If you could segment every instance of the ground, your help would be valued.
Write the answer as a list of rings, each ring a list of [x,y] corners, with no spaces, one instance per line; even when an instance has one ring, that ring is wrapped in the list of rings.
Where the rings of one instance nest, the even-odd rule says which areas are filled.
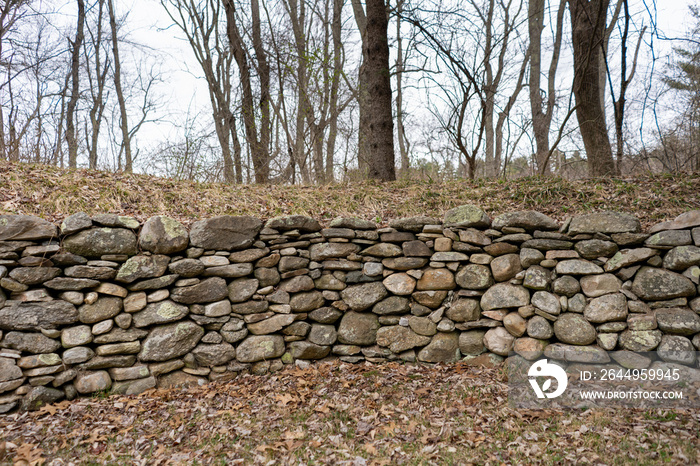
[[[699,411],[616,410],[518,411],[508,407],[505,375],[500,368],[471,367],[463,364],[426,366],[392,363],[381,365],[364,364],[320,363],[305,369],[291,367],[267,376],[243,375],[227,383],[218,382],[190,389],[152,390],[138,396],[95,397],[44,407],[41,411],[0,416],[0,462],[19,464],[291,464],[494,464],[697,464],[700,460],[700,415]]]

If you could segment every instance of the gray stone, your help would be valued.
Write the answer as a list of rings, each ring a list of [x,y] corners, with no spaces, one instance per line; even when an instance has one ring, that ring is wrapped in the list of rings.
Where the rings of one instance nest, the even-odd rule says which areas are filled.
[[[7,301],[0,311],[0,330],[28,330],[49,329],[55,328],[58,326],[69,325],[78,322],[78,312],[73,304],[63,301],[56,300],[52,301],[31,303],[33,302]]]
[[[615,333],[601,333],[596,336],[596,341],[601,348],[607,351],[612,351],[616,346],[619,338],[619,334]]]
[[[329,325],[313,324],[308,335],[308,340],[312,343],[319,345],[332,345],[336,342],[337,338],[337,331],[333,325]]]
[[[522,245],[523,248],[529,248],[536,249],[542,251],[566,250],[570,250],[573,246],[572,242],[568,241],[553,239],[533,239],[531,240],[525,241]]]
[[[88,288],[93,288],[99,285],[99,281],[91,279],[80,279],[72,278],[58,277],[44,283],[43,285],[48,288],[61,291],[73,291],[82,290]]]
[[[254,272],[254,276],[258,281],[260,287],[273,286],[279,283],[281,278],[276,268],[256,268]]]
[[[68,348],[85,345],[93,341],[93,336],[90,327],[86,325],[72,327],[63,329],[61,335],[61,343],[64,348]]]
[[[692,281],[682,275],[669,271],[645,266],[638,271],[635,277],[632,287],[632,292],[643,300],[652,300],[652,301],[673,299],[679,297],[690,297],[695,295],[696,291],[695,287]]]
[[[441,223],[439,219],[425,216],[419,216],[415,217],[394,219],[390,221],[389,226],[398,230],[416,232],[421,232],[425,225],[438,225]]]
[[[259,219],[248,216],[219,216],[214,218],[198,221],[193,224],[190,231],[190,242],[192,246],[202,248],[206,250],[230,250],[247,248],[253,244],[257,235],[262,228],[262,223]]]
[[[430,336],[418,335],[409,328],[401,326],[386,326],[380,328],[376,333],[376,343],[380,346],[389,348],[392,352],[397,354],[406,351],[415,347],[427,345],[431,340]]]
[[[120,342],[134,341],[139,340],[147,336],[148,331],[134,328],[128,329],[115,328],[106,334],[96,336],[94,340],[95,344],[102,344]]]
[[[487,311],[495,309],[514,308],[528,305],[530,302],[530,296],[528,291],[524,287],[507,284],[497,284],[487,290],[482,297],[480,303],[482,310]]]
[[[205,269],[204,264],[200,261],[196,259],[182,259],[175,262],[169,264],[168,269],[171,273],[180,275],[182,278],[193,277],[200,275]]]
[[[57,340],[47,337],[40,333],[25,333],[12,331],[7,333],[1,341],[0,346],[28,353],[39,354],[56,352],[61,346]]]
[[[459,335],[455,332],[449,333],[439,333],[435,335],[429,344],[418,352],[417,360],[430,363],[447,362],[454,362],[460,359],[459,342]]]
[[[351,308],[356,311],[362,311],[367,309],[386,297],[388,293],[384,285],[380,282],[373,282],[364,284],[350,286],[341,292],[341,296],[344,302]]]
[[[204,270],[203,275],[208,277],[213,276],[227,278],[237,278],[246,276],[253,272],[253,264],[230,264],[228,265],[209,267]]]
[[[616,243],[609,241],[595,239],[587,240],[577,242],[574,248],[584,259],[596,259],[600,257],[609,257],[618,252],[618,247]]]
[[[406,271],[415,269],[419,269],[428,263],[428,259],[420,257],[398,257],[396,258],[390,258],[382,260],[382,265],[389,269],[397,270],[402,271]]]
[[[624,321],[627,317],[628,311],[626,298],[623,294],[619,293],[609,294],[596,298],[592,299],[584,311],[584,316],[589,322],[596,323],[600,323],[616,321]]]
[[[145,309],[133,314],[133,325],[138,328],[148,327],[152,325],[173,322],[184,318],[189,312],[188,307],[174,302],[170,300],[166,300],[147,305]]]
[[[665,231],[661,231],[653,235],[645,240],[645,245],[652,247],[667,248],[692,244],[691,232],[686,230],[669,230]]]
[[[462,332],[459,337],[459,348],[462,355],[471,355],[475,356],[485,352],[485,347],[483,342],[483,338],[487,330],[469,330],[471,331]]]
[[[282,283],[278,289],[288,293],[298,293],[303,291],[307,291],[314,290],[314,281],[307,275],[300,275],[284,281]]]
[[[522,267],[527,268],[531,266],[540,264],[545,258],[544,254],[540,251],[536,249],[532,248],[521,248],[519,255]]]
[[[559,225],[556,221],[542,213],[534,211],[520,211],[505,213],[495,218],[492,224],[492,228],[500,230],[506,227],[512,227],[523,228],[528,231],[541,230],[559,230]]]
[[[641,226],[639,220],[630,214],[608,211],[586,214],[573,217],[568,229],[568,233],[573,236],[580,234],[590,234],[601,233],[608,234],[632,232],[641,232]]]
[[[513,348],[513,351],[517,354],[528,360],[534,360],[539,358],[543,354],[544,350],[549,342],[528,337],[523,337],[515,340]]]
[[[389,296],[373,306],[372,312],[379,315],[389,315],[404,314],[410,312],[409,299],[397,296]]]
[[[82,323],[91,324],[112,318],[119,314],[122,310],[122,299],[117,297],[104,296],[99,298],[94,304],[84,304],[78,308],[79,319]]]
[[[462,205],[451,209],[446,212],[443,221],[445,227],[464,228],[489,228],[491,221],[487,214],[479,207],[472,205]]]
[[[0,241],[31,241],[58,238],[58,230],[56,226],[49,222],[38,217],[23,215],[0,215]]]
[[[230,301],[226,300],[222,300],[217,302],[211,303],[204,306],[204,315],[208,317],[219,317],[226,316],[230,315],[231,311],[231,305]]]
[[[523,287],[536,290],[548,290],[551,282],[551,272],[547,269],[538,265],[532,265],[526,270],[524,279],[523,280]]]
[[[201,386],[207,383],[208,379],[179,371],[175,371],[158,378],[158,382],[157,383],[159,388],[177,388],[184,387]]]
[[[53,267],[19,267],[10,271],[9,276],[18,282],[27,285],[38,285],[53,279],[60,275],[61,269]]]
[[[206,367],[219,366],[226,365],[228,362],[236,357],[236,351],[232,345],[228,343],[210,344],[203,344],[201,343],[193,349],[191,354],[193,355],[198,365]]]
[[[248,324],[247,328],[252,335],[265,335],[278,332],[287,326],[293,323],[295,319],[295,316],[290,314],[279,314],[258,322]]]
[[[594,298],[611,293],[616,293],[620,290],[622,283],[617,277],[611,274],[602,274],[600,275],[591,275],[582,277],[580,281],[581,288],[586,296]]]
[[[482,231],[471,228],[467,228],[469,229],[459,230],[459,240],[464,243],[467,243],[471,245],[482,246],[486,246],[492,243],[491,239],[482,232]]]
[[[308,312],[323,307],[325,304],[325,300],[321,292],[317,291],[309,291],[311,292],[298,293],[292,296],[289,304],[293,312]]]
[[[395,273],[390,275],[383,280],[383,283],[387,290],[396,295],[410,295],[414,291],[416,284],[416,280],[405,273]]]
[[[189,241],[189,236],[187,231],[181,223],[169,217],[163,216],[155,216],[150,218],[144,223],[138,238],[138,244],[141,249],[157,254],[172,254],[183,250],[187,248]]]
[[[351,254],[359,252],[360,249],[359,245],[352,243],[318,243],[311,245],[309,251],[311,261],[322,261],[328,259],[348,257]]]
[[[292,357],[296,359],[311,360],[319,360],[329,355],[331,349],[330,346],[322,346],[306,341],[298,341],[290,343],[289,348]]]
[[[637,352],[653,351],[660,343],[662,336],[661,331],[657,330],[638,331],[626,330],[620,334],[619,344],[622,349]]]
[[[672,270],[684,270],[692,266],[700,264],[700,247],[694,246],[678,246],[670,250],[665,256],[663,260],[663,267]]]
[[[693,227],[700,226],[700,210],[694,210],[681,214],[672,221],[667,222],[663,222],[653,226],[649,231],[650,233],[654,233],[665,230],[679,230]]]
[[[91,348],[79,346],[68,349],[64,351],[62,357],[63,363],[69,365],[73,365],[83,363],[89,360],[95,356],[95,352]]]
[[[69,216],[64,219],[60,226],[60,230],[62,235],[69,235],[88,228],[92,227],[92,220],[85,212],[80,212]]]
[[[332,228],[349,228],[355,230],[373,230],[377,228],[377,226],[374,222],[352,217],[336,217],[330,222],[329,226]]]
[[[90,258],[95,257],[100,257],[107,254],[118,254],[135,255],[137,252],[137,239],[135,234],[130,230],[119,228],[94,228],[81,231],[76,234],[69,236],[63,240],[63,248],[67,251],[74,254]]]
[[[503,324],[506,329],[510,333],[514,336],[518,337],[522,336],[525,332],[527,328],[527,321],[516,312],[512,312],[503,317]]]
[[[115,227],[126,228],[134,230],[139,228],[140,224],[135,218],[127,216],[121,216],[114,214],[97,214],[92,217],[93,222],[103,226],[111,227]]]
[[[321,307],[323,308],[316,309],[312,311],[308,314],[309,319],[316,322],[323,324],[332,324],[342,317],[342,312],[334,308],[330,307]]]
[[[488,289],[494,282],[490,268],[484,265],[474,264],[467,264],[458,271],[455,278],[457,285],[462,288],[475,290]]]
[[[696,352],[694,347],[690,340],[684,336],[672,335],[664,335],[662,338],[657,350],[659,357],[665,361],[687,365],[693,365],[696,360]]]
[[[108,372],[103,370],[104,371],[86,372],[80,372],[74,380],[74,385],[79,394],[88,394],[108,390],[113,384]]]
[[[531,300],[531,304],[537,308],[552,315],[557,315],[561,312],[561,308],[559,299],[554,295],[548,292],[544,291],[536,291],[532,296]]]
[[[13,380],[22,378],[23,374],[21,368],[17,366],[13,360],[8,358],[0,358],[0,382],[5,382]]]
[[[214,277],[202,281],[195,285],[184,287],[177,287],[173,289],[170,296],[173,301],[184,304],[206,303],[219,301],[228,297],[228,290],[225,279],[218,277]]]
[[[398,256],[402,254],[402,249],[397,245],[390,243],[380,243],[369,247],[364,250],[360,253],[362,255],[379,257],[384,258],[394,257]]]
[[[483,340],[484,346],[491,352],[501,356],[507,356],[513,348],[515,337],[508,332],[504,327],[497,327],[488,330],[484,335]]]
[[[576,345],[589,345],[596,341],[596,332],[594,327],[579,314],[571,313],[563,313],[554,324],[554,333],[558,340],[564,343]]]
[[[446,316],[454,322],[462,322],[475,321],[479,319],[481,310],[479,301],[472,299],[459,299],[452,302],[451,306],[446,311]]]
[[[377,340],[377,331],[380,327],[377,316],[373,314],[363,314],[355,312],[347,312],[343,317],[339,325],[338,332],[338,341],[342,344],[367,346],[375,344]]]
[[[632,351],[622,350],[611,353],[611,356],[613,360],[623,367],[629,369],[646,369],[651,365],[652,361],[649,357],[643,355]]]
[[[269,305],[267,301],[247,301],[247,302],[235,304],[231,306],[231,312],[235,314],[246,315],[261,313],[267,311]]]
[[[117,281],[125,283],[132,283],[137,280],[160,277],[166,272],[170,259],[168,256],[160,255],[155,255],[151,256],[137,256],[129,258],[120,268],[116,277]]]
[[[556,272],[560,275],[586,275],[603,273],[603,269],[597,265],[585,260],[577,259],[572,259],[559,262],[556,266]]]
[[[537,339],[543,340],[547,340],[554,336],[554,332],[552,326],[547,319],[541,316],[537,315],[528,320],[527,330],[527,334],[531,337]]]
[[[601,348],[596,346],[584,346],[568,345],[560,343],[549,344],[545,349],[544,354],[547,358],[564,361],[592,364],[607,364],[610,360],[608,353]]]
[[[219,332],[222,335],[223,339],[229,343],[235,343],[242,340],[248,335],[248,331],[243,320],[234,319],[225,324],[224,325]]]
[[[186,321],[155,327],[149,334],[143,343],[139,359],[144,362],[157,361],[164,361],[182,356],[192,350],[197,344],[204,334],[204,329],[192,322]]]
[[[319,222],[312,218],[300,215],[294,215],[290,216],[282,216],[269,219],[265,224],[265,228],[269,228],[281,231],[298,230],[305,232],[316,232],[322,229]]]
[[[634,264],[648,260],[658,254],[658,251],[648,248],[637,248],[635,249],[628,249],[617,252],[610,260],[605,263],[604,268],[605,272],[611,272],[626,267],[628,267]]]
[[[566,275],[556,279],[553,283],[552,289],[555,294],[566,296],[570,299],[581,290],[580,284],[578,280],[571,276]]]
[[[437,332],[437,326],[430,318],[426,317],[410,316],[408,319],[408,325],[412,331],[419,335],[428,336],[434,336]]]
[[[685,335],[691,335],[700,332],[700,315],[689,309],[679,308],[663,308],[655,311],[658,328],[663,332],[668,334]]]
[[[278,358],[284,354],[285,346],[283,337],[279,335],[254,335],[248,337],[240,343],[236,350],[236,358],[239,362],[246,363],[250,363]]]
[[[42,386],[38,386],[31,389],[23,398],[20,405],[20,409],[24,411],[35,411],[41,409],[43,406],[54,403],[65,396],[63,391]]]
[[[157,382],[155,376],[151,376],[140,379],[113,383],[110,391],[112,394],[131,395],[137,395],[145,391],[156,387]]]

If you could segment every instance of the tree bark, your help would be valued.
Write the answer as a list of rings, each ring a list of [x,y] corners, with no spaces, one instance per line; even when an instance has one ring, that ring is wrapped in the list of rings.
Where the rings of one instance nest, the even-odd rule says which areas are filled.
[[[112,47],[114,63],[114,77],[115,89],[118,101],[120,112],[120,127],[122,135],[122,146],[125,156],[125,162],[124,171],[127,173],[133,173],[133,162],[130,142],[131,138],[129,131],[128,118],[124,96],[121,83],[121,67],[119,55],[116,18],[113,4],[113,0],[108,0],[108,5],[112,38]]]
[[[367,99],[360,100],[360,105],[364,104],[364,113],[367,119],[366,146],[369,178],[385,181],[396,180],[395,171],[393,131],[392,100],[389,64],[388,29],[388,21],[386,5],[384,0],[367,0],[367,22],[365,34],[363,38],[363,63],[361,67],[365,71],[360,73],[360,88],[365,90]]]
[[[615,166],[604,116],[604,109],[601,103],[600,74],[600,55],[603,51],[603,44],[609,0],[570,0],[570,7],[574,62],[574,78],[573,89],[576,102],[576,113],[587,157],[590,176],[609,176],[615,174]]]
[[[66,109],[66,137],[68,146],[69,158],[69,168],[77,168],[77,158],[78,146],[75,125],[75,112],[79,97],[79,81],[80,51],[84,37],[85,7],[83,0],[78,0],[78,19],[76,36],[75,40],[70,43],[71,47],[71,79],[72,83],[71,96]]]

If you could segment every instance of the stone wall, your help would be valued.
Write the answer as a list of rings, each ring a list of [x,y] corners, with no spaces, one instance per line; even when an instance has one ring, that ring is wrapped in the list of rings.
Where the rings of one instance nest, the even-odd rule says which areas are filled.
[[[346,362],[399,360],[432,363],[464,360],[494,362],[513,351],[531,360],[542,355],[564,361],[607,362],[606,350],[657,351],[661,358],[677,363],[696,364],[694,350],[700,347],[700,300],[697,296],[700,271],[700,211],[689,212],[642,233],[638,219],[624,213],[602,212],[575,217],[562,224],[533,211],[507,213],[492,219],[476,206],[462,206],[447,212],[443,220],[426,217],[397,219],[384,228],[365,220],[339,217],[325,229],[315,219],[299,216],[271,219],[264,224],[257,218],[224,216],[194,223],[189,231],[173,218],[153,217],[142,224],[130,217],[76,214],[66,218],[59,227],[36,217],[0,215],[0,411],[37,408],[41,404],[101,391],[134,394],[150,388],[228,379],[243,371],[262,373],[309,361],[334,357]],[[571,351],[584,345],[588,351]]]

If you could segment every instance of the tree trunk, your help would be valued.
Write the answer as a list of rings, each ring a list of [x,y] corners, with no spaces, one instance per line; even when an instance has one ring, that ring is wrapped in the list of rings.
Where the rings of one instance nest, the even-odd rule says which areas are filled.
[[[326,142],[326,181],[331,182],[334,178],[333,170],[334,164],[334,158],[338,127],[338,98],[340,81],[342,74],[342,43],[341,39],[342,27],[342,16],[341,16],[344,0],[333,0],[332,34],[333,42],[333,72],[330,92],[329,123],[329,131],[328,138]]]
[[[389,64],[388,29],[388,22],[386,5],[384,0],[367,0],[367,24],[365,34],[363,38],[363,56],[366,60],[362,65],[364,72],[360,74],[360,89],[364,88],[368,98],[360,101],[361,106],[364,102],[364,113],[367,119],[366,149],[369,151],[366,157],[369,164],[368,171],[369,178],[385,181],[391,181],[396,179],[395,173],[392,106]]]
[[[600,58],[606,25],[606,16],[609,0],[570,0],[570,6],[574,60],[574,79],[573,88],[576,101],[576,113],[587,156],[589,172],[593,176],[604,176],[615,175],[615,166],[604,117],[604,109],[601,103],[600,74]]]
[[[108,0],[108,5],[112,38],[112,46],[114,62],[114,77],[115,89],[118,101],[120,112],[120,127],[122,135],[122,145],[125,156],[125,164],[124,171],[131,174],[133,170],[133,162],[130,141],[131,137],[129,133],[128,118],[124,96],[121,83],[121,68],[119,55],[117,29],[116,19],[113,4],[113,0]]]
[[[79,94],[79,82],[80,50],[84,37],[85,9],[84,0],[78,0],[78,19],[76,36],[75,41],[71,42],[71,78],[72,84],[71,93],[71,97],[68,103],[66,112],[66,137],[68,146],[69,158],[69,168],[77,168],[77,158],[78,146],[75,125],[75,110],[78,102]]]
[[[402,86],[403,66],[403,44],[401,30],[401,17],[403,10],[404,0],[397,0],[396,28],[397,48],[396,71],[396,109],[397,131],[401,162],[400,169],[403,176],[408,176],[409,172],[408,141],[406,137],[403,121],[403,91]]]

